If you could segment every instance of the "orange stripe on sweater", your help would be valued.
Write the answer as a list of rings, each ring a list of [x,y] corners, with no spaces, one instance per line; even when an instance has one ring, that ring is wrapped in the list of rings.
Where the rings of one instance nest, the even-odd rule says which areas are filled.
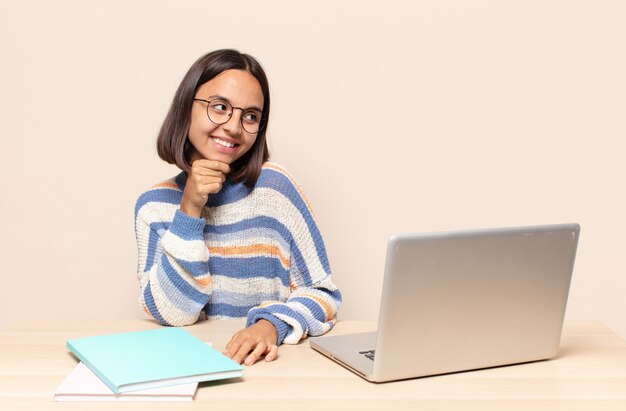
[[[314,295],[310,294],[306,294],[302,297],[308,298],[316,302],[322,309],[325,312],[326,316],[326,322],[327,322],[333,319],[332,311],[333,313],[333,311],[330,305],[325,301]]]
[[[263,254],[274,256],[278,258],[285,269],[289,269],[290,265],[290,261],[281,252],[280,248],[276,246],[263,244],[252,244],[254,245],[240,246],[214,247],[208,247],[210,253],[225,256],[237,256]]]
[[[166,188],[179,189],[178,185],[174,182],[168,181],[166,181],[155,185],[151,187],[151,189],[160,188]]]
[[[205,276],[207,277],[202,278],[198,278],[197,277],[196,282],[202,286],[205,286],[209,284],[212,280],[211,276],[209,275]]]
[[[268,300],[270,301],[265,301],[258,305],[259,308],[263,308],[274,304],[282,304],[282,302],[277,300]]]

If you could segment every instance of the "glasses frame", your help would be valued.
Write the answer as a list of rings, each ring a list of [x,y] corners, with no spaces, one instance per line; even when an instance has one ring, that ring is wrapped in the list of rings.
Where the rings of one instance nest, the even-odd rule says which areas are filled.
[[[231,119],[235,109],[238,109],[242,111],[242,114],[251,109],[247,109],[240,107],[234,106],[229,102],[221,98],[217,98],[210,100],[202,99],[198,98],[194,98],[193,101],[199,101],[207,103],[206,111],[207,117],[213,124],[218,125],[222,125],[227,123]],[[227,104],[231,107],[230,113],[228,113],[228,117],[226,121],[219,123],[215,121],[210,117],[209,113],[210,103],[217,100],[222,101]],[[258,130],[255,132],[251,132],[247,130],[243,122],[243,114],[240,118],[239,121],[243,130],[250,134],[258,134],[262,130],[265,125],[263,122],[264,118],[263,116],[263,112],[261,111]],[[254,111],[258,111],[255,108]]]

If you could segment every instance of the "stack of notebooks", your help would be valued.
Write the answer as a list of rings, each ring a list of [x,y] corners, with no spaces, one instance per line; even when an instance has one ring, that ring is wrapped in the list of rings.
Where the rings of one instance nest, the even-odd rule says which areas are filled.
[[[225,356],[183,329],[167,327],[153,330],[102,335],[68,340],[67,347],[81,361],[54,392],[55,401],[192,401],[199,382],[241,377],[243,373],[243,367]]]

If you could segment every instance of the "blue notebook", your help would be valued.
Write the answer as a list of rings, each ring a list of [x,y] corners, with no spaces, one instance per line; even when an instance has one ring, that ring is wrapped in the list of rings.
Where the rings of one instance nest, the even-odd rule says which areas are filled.
[[[120,393],[187,383],[241,377],[243,373],[243,367],[181,328],[166,327],[153,330],[111,334],[67,340],[67,347],[115,393]]]

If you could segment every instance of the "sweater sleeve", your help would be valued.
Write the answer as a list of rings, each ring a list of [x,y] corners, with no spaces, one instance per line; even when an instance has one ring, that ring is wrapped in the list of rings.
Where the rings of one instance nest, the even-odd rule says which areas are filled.
[[[282,193],[292,205],[291,212],[286,213],[284,223],[290,230],[292,237],[290,249],[291,254],[290,263],[290,294],[286,301],[267,301],[249,311],[247,323],[249,325],[261,319],[266,319],[274,324],[278,332],[278,343],[295,344],[308,335],[315,336],[324,334],[334,326],[337,312],[342,300],[341,293],[332,280],[329,264],[323,240],[310,208],[300,189],[291,178],[289,183]]]
[[[138,277],[140,285],[139,301],[146,311],[164,325],[181,326],[196,323],[211,294],[211,278],[208,267],[209,253],[205,244],[203,231],[206,223],[204,219],[190,217],[179,210],[176,204],[155,201],[143,202],[141,196],[135,210],[135,227],[138,250]],[[174,217],[170,222],[166,216],[173,213]]]

